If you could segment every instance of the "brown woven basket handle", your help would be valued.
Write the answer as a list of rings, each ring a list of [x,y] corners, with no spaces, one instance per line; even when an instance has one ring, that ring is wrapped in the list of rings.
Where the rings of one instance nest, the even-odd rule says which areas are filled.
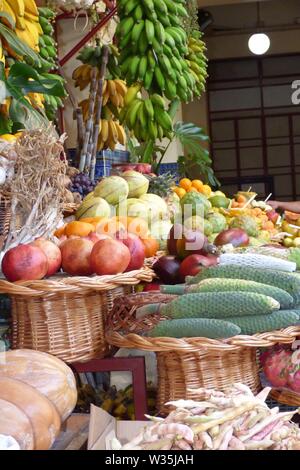
[[[238,350],[240,348],[251,348],[270,347],[276,344],[290,344],[294,342],[300,334],[300,326],[292,326],[285,329],[258,334],[251,336],[241,335],[235,336],[225,340],[217,340],[206,338],[184,338],[180,339],[164,337],[158,337],[154,338],[141,336],[133,333],[123,336],[117,332],[112,331],[108,331],[106,335],[106,339],[109,344],[119,347],[137,349],[160,352],[176,351],[187,352],[196,352],[201,350],[222,352]]]
[[[82,277],[59,277],[36,281],[21,281],[13,283],[0,278],[0,293],[32,297],[37,297],[54,294],[68,294],[77,293],[84,294],[88,291],[107,291],[125,285],[135,285],[141,282],[151,282],[155,274],[150,268],[146,267],[139,270],[133,271],[126,273],[116,275],[104,276]]]

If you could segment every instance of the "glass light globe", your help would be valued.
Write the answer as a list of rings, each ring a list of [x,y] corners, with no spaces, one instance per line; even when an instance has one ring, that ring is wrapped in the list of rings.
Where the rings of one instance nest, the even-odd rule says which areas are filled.
[[[266,53],[269,49],[271,44],[270,39],[266,34],[262,33],[257,33],[252,35],[249,39],[248,44],[249,50],[254,54],[258,55],[262,55]]]

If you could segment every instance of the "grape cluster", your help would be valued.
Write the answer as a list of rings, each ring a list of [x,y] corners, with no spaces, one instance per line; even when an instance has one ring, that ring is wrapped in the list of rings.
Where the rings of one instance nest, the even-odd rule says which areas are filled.
[[[83,197],[93,191],[96,183],[89,178],[89,176],[83,173],[79,173],[71,178],[72,184],[70,191],[79,193]]]

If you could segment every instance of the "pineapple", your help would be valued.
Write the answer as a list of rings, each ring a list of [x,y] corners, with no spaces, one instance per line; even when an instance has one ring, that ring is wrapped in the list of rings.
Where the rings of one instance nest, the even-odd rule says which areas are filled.
[[[154,194],[155,194],[163,198],[167,198],[172,192],[171,187],[175,185],[175,179],[176,179],[175,175],[174,175],[170,173],[166,173],[158,176],[145,175],[149,180],[149,187],[148,192]]]

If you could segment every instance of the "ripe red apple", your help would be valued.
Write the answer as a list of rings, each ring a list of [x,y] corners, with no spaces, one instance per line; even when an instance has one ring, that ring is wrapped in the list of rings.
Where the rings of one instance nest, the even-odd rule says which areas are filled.
[[[176,241],[176,246],[177,252],[179,259],[183,259],[190,255],[195,254],[199,254],[204,248],[207,244],[207,238],[202,232],[198,231],[189,231],[185,230],[182,238]]]
[[[232,244],[234,247],[247,246],[249,243],[249,238],[247,234],[244,230],[236,228],[231,229],[225,230],[219,233],[219,234],[214,241],[214,242],[216,246],[220,246],[228,244]]]
[[[184,282],[186,276],[194,276],[198,274],[204,268],[218,264],[218,257],[211,255],[205,256],[198,254],[193,254],[184,259],[181,264],[179,271],[182,282]]]
[[[94,245],[92,241],[87,239],[79,238],[74,238],[66,240],[61,247],[62,261],[62,267],[65,272],[71,275],[80,276],[85,276],[89,275],[93,273],[90,262],[90,258],[92,250]]]
[[[153,264],[153,269],[155,273],[161,281],[165,284],[177,284],[180,280],[179,270],[180,266],[180,260],[173,256],[162,256]]]
[[[39,238],[30,244],[33,246],[38,246],[45,254],[47,258],[48,262],[48,270],[45,276],[49,277],[53,275],[58,272],[61,266],[62,258],[60,248],[54,243],[49,240],[43,238]]]
[[[92,241],[94,244],[101,240],[103,240],[111,237],[108,236],[110,235],[100,234],[96,233],[98,232],[92,232],[86,237],[82,237],[84,238]]]
[[[120,240],[123,244],[127,246],[130,252],[131,258],[130,262],[126,269],[126,272],[139,269],[143,266],[145,258],[145,247],[143,243],[139,237],[129,232],[125,238],[121,238]]]
[[[7,251],[2,260],[2,269],[3,273],[8,280],[12,282],[18,281],[37,280],[44,278],[48,270],[48,263],[46,255],[39,247],[30,245],[21,244]]]
[[[126,245],[120,241],[109,238],[102,240],[98,241],[94,246],[91,255],[91,265],[93,272],[99,275],[111,275],[121,273],[125,271],[129,264],[131,259],[130,251]]]

